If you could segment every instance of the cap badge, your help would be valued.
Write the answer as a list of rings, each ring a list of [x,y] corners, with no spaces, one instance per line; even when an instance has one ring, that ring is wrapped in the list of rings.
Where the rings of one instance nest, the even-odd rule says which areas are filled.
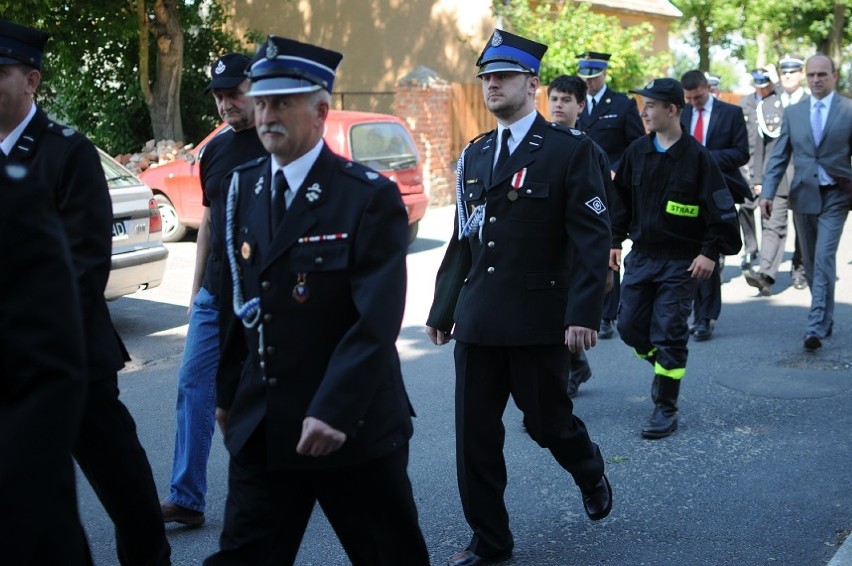
[[[224,72],[226,69],[226,67],[222,61],[220,60],[214,71],[216,74],[220,74]]]
[[[503,40],[502,35],[496,29],[492,36],[491,43],[491,47],[496,47],[500,46],[503,42]]]
[[[266,54],[266,59],[273,59],[277,57],[278,53],[278,49],[270,37],[267,45]]]
[[[650,90],[654,88],[655,81],[653,80],[647,84],[645,88]]]

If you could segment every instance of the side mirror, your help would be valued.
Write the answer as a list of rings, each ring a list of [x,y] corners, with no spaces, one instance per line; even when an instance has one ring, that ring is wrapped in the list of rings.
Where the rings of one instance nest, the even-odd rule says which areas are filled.
[[[188,164],[193,165],[196,161],[196,156],[191,153],[187,153],[184,155],[184,159]]]

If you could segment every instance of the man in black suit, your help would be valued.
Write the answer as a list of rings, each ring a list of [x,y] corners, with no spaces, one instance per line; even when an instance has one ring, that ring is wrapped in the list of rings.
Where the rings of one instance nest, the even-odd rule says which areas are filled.
[[[754,195],[739,169],[749,161],[748,135],[742,108],[717,99],[710,94],[710,87],[705,74],[697,69],[684,73],[681,80],[687,104],[681,115],[681,126],[707,148],[719,166],[735,202],[741,204],[747,200],[754,200]],[[693,306],[693,326],[689,329],[696,341],[710,340],[721,309],[721,270],[717,262],[713,275],[699,282]]]
[[[534,98],[539,84],[538,71],[546,46],[497,29],[477,62],[485,101],[498,123],[497,129],[482,135],[468,145],[461,157],[457,184],[458,220],[436,279],[435,295],[427,323],[427,332],[434,344],[443,345],[455,337],[457,474],[463,510],[474,535],[467,547],[449,559],[449,566],[481,565],[509,558],[514,545],[503,494],[507,481],[503,450],[505,431],[501,420],[510,394],[523,412],[526,431],[542,447],[548,449],[579,486],[587,515],[594,521],[608,516],[613,498],[598,445],[592,442],[582,421],[573,415],[573,407],[562,377],[566,368],[565,347],[574,352],[595,346],[607,268],[609,225],[601,168],[592,140],[578,132],[547,121],[535,111]]]
[[[83,408],[86,388],[84,351],[80,309],[67,244],[59,221],[49,203],[46,191],[33,180],[25,167],[17,164],[0,165],[0,191],[4,197],[0,211],[0,238],[5,246],[4,265],[0,273],[0,439],[0,530],[3,534],[3,563],[19,565],[63,564],[82,565],[91,563],[86,539],[78,517],[75,476],[71,453]]]
[[[319,502],[353,564],[378,565],[427,565],[429,558],[419,525],[407,468],[412,412],[403,383],[396,345],[404,308],[406,280],[407,216],[396,185],[376,172],[332,153],[322,140],[336,69],[343,55],[323,48],[271,35],[252,60],[249,73],[258,134],[269,155],[234,169],[227,200],[225,225],[226,281],[222,287],[222,304],[234,304],[235,315],[227,331],[217,377],[217,416],[230,456],[228,492],[220,549],[205,564],[293,564],[315,502]]]
[[[584,132],[606,152],[613,175],[625,150],[631,143],[646,133],[634,99],[609,89],[606,83],[610,54],[590,51],[580,55],[578,75],[585,81],[588,89],[584,111],[580,112],[577,119],[577,127]],[[599,333],[598,337],[603,339],[612,338],[620,300],[620,272],[615,272],[612,289],[605,294]]]
[[[112,324],[104,293],[111,267],[112,229],[112,207],[104,173],[95,147],[86,137],[72,129],[50,120],[32,101],[40,80],[42,53],[48,38],[47,33],[0,20],[0,97],[4,101],[0,106],[0,152],[8,162],[18,162],[30,168],[36,181],[45,187],[58,212],[70,249],[82,314],[89,385],[82,419],[73,454],[115,525],[118,557],[122,564],[169,564],[170,551],[161,517],[156,489],[147,457],[137,437],[134,420],[119,399],[117,372],[129,357]]]

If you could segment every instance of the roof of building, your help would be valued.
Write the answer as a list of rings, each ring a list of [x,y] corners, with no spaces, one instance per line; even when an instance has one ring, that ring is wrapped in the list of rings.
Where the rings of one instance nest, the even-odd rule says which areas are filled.
[[[615,11],[630,12],[657,15],[669,18],[679,18],[683,16],[682,12],[667,0],[592,0],[591,5],[596,8],[610,9]]]

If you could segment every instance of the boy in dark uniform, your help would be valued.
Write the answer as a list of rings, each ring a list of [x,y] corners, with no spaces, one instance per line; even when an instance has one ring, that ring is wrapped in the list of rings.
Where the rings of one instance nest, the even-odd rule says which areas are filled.
[[[707,149],[680,127],[680,116],[684,103],[684,88],[675,79],[663,78],[652,81],[643,89],[631,91],[644,97],[642,116],[651,133],[634,142],[625,153],[616,174],[612,216],[613,246],[610,256],[610,268],[621,266],[621,244],[628,236],[632,241],[632,252],[626,257],[618,329],[623,341],[654,367],[652,393],[655,409],[641,433],[644,438],[660,438],[670,435],[677,427],[677,400],[687,361],[688,321],[696,282],[711,277],[720,255],[737,253],[741,246],[736,208],[722,173]]]

